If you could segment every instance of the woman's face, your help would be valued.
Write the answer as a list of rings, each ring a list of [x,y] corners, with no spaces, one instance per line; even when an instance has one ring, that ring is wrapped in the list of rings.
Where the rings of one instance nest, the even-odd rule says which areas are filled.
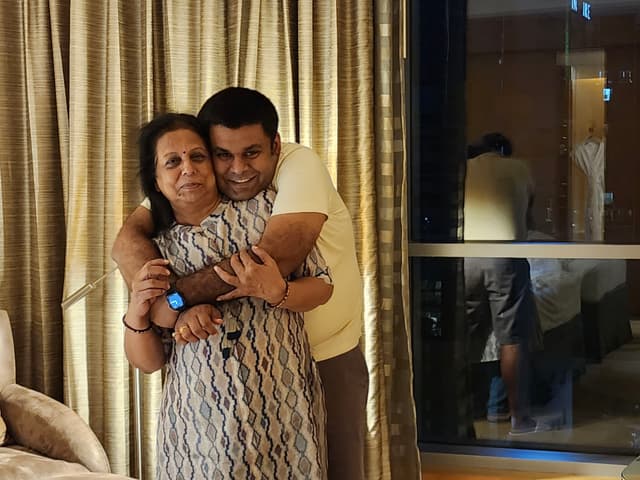
[[[209,153],[201,137],[193,131],[188,129],[179,129],[163,134],[156,142],[156,187],[169,201],[174,209],[193,208],[207,205],[217,200],[217,193],[212,164]]]

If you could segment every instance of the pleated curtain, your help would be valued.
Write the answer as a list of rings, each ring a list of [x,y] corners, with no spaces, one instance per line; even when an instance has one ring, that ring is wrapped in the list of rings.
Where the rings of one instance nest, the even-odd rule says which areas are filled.
[[[87,296],[62,312],[61,299],[114,269],[109,250],[122,221],[140,201],[135,140],[138,127],[156,113],[169,110],[195,113],[210,94],[231,84],[255,88],[270,96],[280,113],[282,139],[309,145],[321,155],[353,216],[359,258],[365,285],[365,324],[362,345],[370,371],[367,450],[367,479],[419,478],[419,465],[415,434],[407,293],[406,165],[402,103],[402,14],[399,2],[389,1],[179,1],[110,0],[104,2],[45,0],[1,0],[0,48],[5,61],[0,62],[0,125],[5,135],[0,155],[0,307],[10,312],[16,345],[18,381],[66,402],[88,421],[106,448],[114,473],[134,474],[133,375],[124,355],[121,319],[128,300],[127,288],[117,271],[106,276]],[[143,375],[142,478],[153,479],[156,419],[161,391],[160,374]]]

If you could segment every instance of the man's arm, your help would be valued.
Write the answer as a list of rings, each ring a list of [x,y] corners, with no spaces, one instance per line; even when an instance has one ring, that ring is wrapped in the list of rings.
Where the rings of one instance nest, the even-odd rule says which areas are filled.
[[[134,211],[125,221],[114,242],[111,252],[111,256],[118,266],[120,271],[128,286],[131,287],[135,275],[149,260],[162,257],[154,244],[151,240],[154,228],[151,212],[146,208],[139,206]]]
[[[328,207],[328,193],[333,187],[327,170],[315,153],[308,149],[300,148],[283,163],[280,169],[278,191],[277,197],[283,205],[295,206],[304,212],[292,212],[287,208],[278,215],[278,207],[274,205],[275,214],[268,221],[259,245],[275,259],[282,274],[287,275],[296,269],[303,261],[313,247],[327,218]],[[129,217],[138,224],[128,226],[129,218],[118,236],[112,255],[123,273],[131,278],[149,258],[158,257],[158,252],[148,238],[152,234],[153,226],[150,211],[140,212],[141,206]],[[183,295],[188,305],[196,305],[202,303],[214,303],[217,297],[231,291],[233,287],[224,282],[215,272],[213,264],[191,275],[177,280],[176,287]],[[229,260],[226,259],[218,264],[223,270],[233,273]],[[124,235],[125,226],[130,231]]]
[[[139,205],[130,216],[126,219],[115,240],[111,253],[112,258],[116,263],[129,288],[136,274],[149,260],[161,257],[160,253],[151,239],[154,229],[153,220],[150,210]],[[227,284],[220,279],[211,266],[197,272],[176,282],[177,289],[182,293],[189,305],[196,305],[202,303],[214,303],[216,297],[230,291],[233,287]],[[152,318],[159,321],[158,314],[169,315],[168,309],[161,302],[152,308]],[[218,264],[227,271],[232,272],[227,259]]]
[[[302,263],[313,247],[319,235],[326,218],[323,213],[292,213],[273,216],[269,220],[259,244],[275,260],[282,275],[287,276],[297,268]],[[223,281],[217,274],[212,265],[190,275],[177,280],[176,287],[183,295],[190,306],[202,303],[214,303],[219,296],[230,291],[234,288]],[[233,275],[228,258],[216,265]],[[252,255],[255,261],[261,262],[256,256]]]
[[[321,213],[307,212],[309,213],[290,213],[272,216],[269,220],[259,244],[277,263],[282,276],[287,276],[299,267],[303,262],[315,244],[327,217]]]

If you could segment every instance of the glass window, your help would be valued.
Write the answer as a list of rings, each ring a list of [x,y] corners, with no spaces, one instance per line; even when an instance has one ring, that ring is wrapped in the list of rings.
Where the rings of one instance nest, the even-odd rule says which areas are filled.
[[[640,290],[640,237],[640,161],[640,91],[638,81],[640,54],[640,0],[437,0],[429,2],[409,1],[408,105],[409,185],[411,278],[413,346],[419,441],[621,454],[640,454]],[[557,258],[568,254],[524,254],[511,259],[506,243],[524,248],[587,247],[601,248],[599,258]],[[464,242],[458,254],[453,255],[446,250]],[[419,246],[428,245],[428,257]],[[621,259],[620,248],[630,255]]]
[[[640,378],[637,371],[640,358],[640,317],[634,314],[630,293],[640,285],[627,275],[640,261],[589,259],[413,258],[411,265],[414,362],[419,443],[438,442],[508,447],[542,448],[567,451],[631,454],[640,453]],[[514,262],[524,262],[524,272],[533,302],[527,304],[527,294],[521,301],[498,294],[500,286],[495,273],[520,271],[508,265]],[[512,424],[509,405],[516,399],[519,403],[518,409],[535,421],[520,425]],[[499,340],[510,336],[520,343],[520,363]],[[511,321],[506,322],[491,316],[496,307]]]

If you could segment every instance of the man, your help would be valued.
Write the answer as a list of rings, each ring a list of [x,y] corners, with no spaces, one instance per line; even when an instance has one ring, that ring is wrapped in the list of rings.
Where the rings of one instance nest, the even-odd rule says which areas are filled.
[[[532,290],[528,260],[524,258],[466,258],[465,263],[465,292],[472,360],[477,362],[481,359],[489,334],[493,331],[499,344],[501,381],[497,378],[492,379],[487,417],[489,421],[511,420],[511,435],[523,434],[542,429],[530,416],[528,392],[529,347],[536,344],[538,332],[537,312]],[[465,187],[464,222],[464,240],[526,241],[533,199],[533,182],[527,164],[511,157],[512,147],[508,139],[499,133],[484,135],[480,142],[469,147]],[[509,410],[498,410],[498,398],[504,381]]]
[[[329,479],[364,479],[364,450],[365,412],[368,387],[368,371],[358,344],[362,326],[362,281],[357,263],[351,218],[320,159],[311,150],[296,144],[282,144],[278,132],[278,117],[274,105],[261,93],[246,88],[232,87],[218,92],[205,102],[198,117],[209,133],[216,179],[219,189],[232,200],[247,200],[271,185],[278,191],[271,215],[259,245],[275,259],[283,276],[289,275],[303,261],[315,243],[328,264],[334,284],[333,295],[327,303],[305,314],[305,326],[324,386],[327,412],[328,474]],[[154,230],[150,212],[139,206],[126,221],[115,242],[112,255],[128,282],[147,260],[160,256],[149,239]],[[172,292],[189,305],[211,303],[233,288],[221,280],[212,266],[191,276],[178,279]],[[169,309],[166,302],[154,302],[154,315],[166,315]],[[230,272],[228,259],[219,265]],[[201,338],[206,338],[208,327],[204,323]]]

